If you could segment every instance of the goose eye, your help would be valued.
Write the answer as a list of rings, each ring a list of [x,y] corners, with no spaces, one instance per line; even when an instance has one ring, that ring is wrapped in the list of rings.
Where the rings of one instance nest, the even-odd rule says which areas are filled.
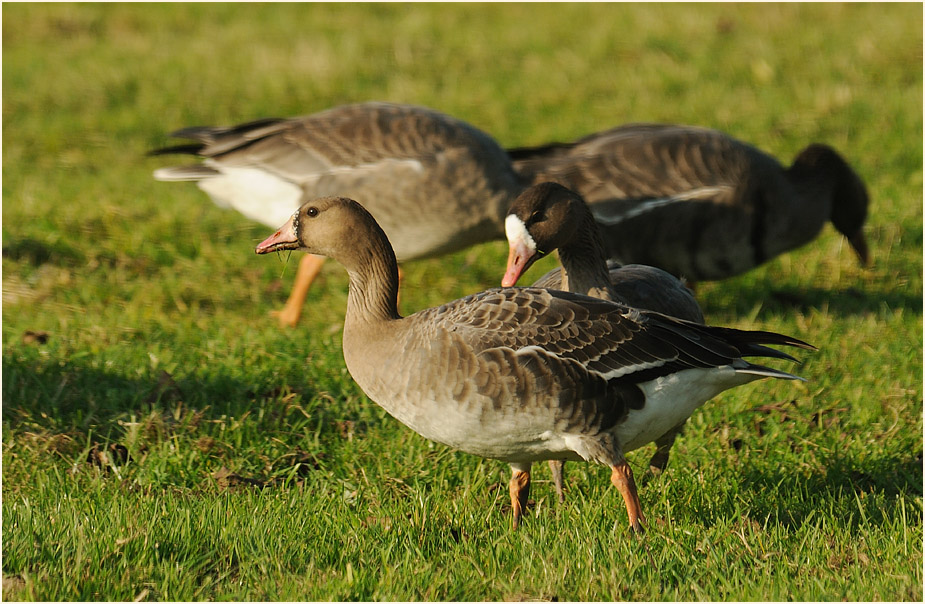
[[[539,210],[535,210],[532,214],[530,218],[530,222],[533,223],[538,222],[542,220],[543,216],[542,212]]]
[[[305,213],[308,217],[315,217],[319,214],[319,210],[316,207],[312,206],[307,209]]]

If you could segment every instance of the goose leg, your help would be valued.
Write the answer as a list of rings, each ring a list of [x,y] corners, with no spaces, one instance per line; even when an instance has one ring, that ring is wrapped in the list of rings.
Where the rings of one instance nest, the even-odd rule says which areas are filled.
[[[621,463],[612,466],[612,473],[611,480],[614,485],[620,492],[624,499],[629,519],[629,523],[633,531],[640,533],[643,532],[643,525],[646,521],[641,508],[633,475],[629,465],[624,459]]]
[[[682,432],[685,421],[670,430],[662,436],[658,438],[655,442],[657,448],[649,463],[649,472],[654,475],[658,475],[666,468],[669,458],[671,448],[677,437]]]
[[[270,314],[276,317],[283,327],[294,327],[299,321],[304,303],[312,283],[322,268],[325,258],[311,254],[305,254],[300,261],[291,293],[283,308]]]
[[[556,490],[558,501],[561,505],[565,500],[563,471],[564,473],[564,461],[551,459],[548,462],[552,476],[553,482]]]
[[[526,507],[528,499],[530,487],[530,463],[523,464],[511,464],[512,472],[512,477],[509,484],[509,487],[513,517],[512,522],[512,528],[516,530],[519,526],[521,518]]]

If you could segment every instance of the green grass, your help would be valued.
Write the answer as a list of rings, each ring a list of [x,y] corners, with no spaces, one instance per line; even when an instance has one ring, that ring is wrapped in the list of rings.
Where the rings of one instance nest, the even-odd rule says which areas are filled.
[[[3,6],[3,597],[10,600],[515,599],[604,600],[922,600],[922,10],[920,5],[305,5],[195,4],[173,5],[7,4]],[[486,129],[507,147],[568,139],[626,122],[650,120],[715,126],[788,160],[809,141],[827,142],[843,152],[867,181],[873,201],[868,231],[875,265],[863,271],[830,226],[816,242],[740,277],[697,289],[709,323],[786,332],[819,346],[796,370],[808,383],[761,382],[726,393],[694,414],[665,474],[641,486],[641,501],[651,525],[643,540],[628,537],[624,508],[603,467],[574,463],[567,466],[568,502],[559,507],[540,466],[523,530],[508,531],[506,466],[429,444],[366,399],[345,371],[340,346],[347,277],[336,263],[326,264],[300,328],[282,332],[267,315],[286,295],[296,265],[251,251],[269,230],[216,207],[192,185],[155,183],[149,174],[165,160],[144,158],[173,128],[309,113],[339,104],[372,99],[411,102],[441,109]],[[500,242],[408,266],[401,305],[408,313],[499,283],[506,249]],[[640,476],[651,450],[629,456]]]

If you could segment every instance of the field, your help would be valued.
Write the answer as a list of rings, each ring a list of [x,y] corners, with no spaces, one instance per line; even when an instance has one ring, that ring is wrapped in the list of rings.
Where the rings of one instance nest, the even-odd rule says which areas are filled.
[[[3,5],[2,542],[3,599],[27,600],[922,600],[922,256],[922,6],[917,4],[710,5],[536,4],[8,4]],[[155,183],[150,172],[174,159],[145,157],[179,127],[302,114],[365,99],[427,105],[474,123],[507,147],[569,139],[631,121],[675,122],[715,127],[767,150],[786,163],[810,141],[826,142],[842,152],[867,182],[872,202],[867,231],[874,264],[862,269],[831,225],[813,243],[732,280],[700,284],[696,292],[710,324],[792,333],[820,349],[799,354],[805,384],[760,382],[725,393],[694,413],[665,473],[640,486],[650,530],[639,540],[627,533],[626,512],[604,466],[567,465],[568,501],[558,506],[545,467],[537,467],[532,506],[520,531],[509,531],[506,465],[437,446],[405,428],[365,397],[345,371],[340,340],[346,297],[346,273],[327,262],[298,329],[282,331],[268,314],[286,298],[298,257],[255,257],[253,249],[271,230],[215,206],[191,183]],[[498,242],[406,266],[401,309],[408,314],[500,283],[507,245]],[[643,475],[651,448],[629,454],[637,476]],[[535,278],[556,262],[550,257],[526,276]]]

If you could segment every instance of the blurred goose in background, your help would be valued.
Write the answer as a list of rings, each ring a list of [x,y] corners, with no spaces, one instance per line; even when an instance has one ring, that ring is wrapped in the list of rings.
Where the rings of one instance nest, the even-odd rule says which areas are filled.
[[[585,459],[611,467],[611,480],[623,496],[632,529],[641,530],[645,521],[632,473],[623,454],[654,440],[687,418],[699,405],[724,390],[764,377],[799,379],[788,373],[748,363],[743,356],[795,359],[766,345],[784,345],[812,349],[811,345],[783,335],[704,326],[578,294],[535,288],[495,288],[402,318],[397,311],[397,261],[384,231],[361,205],[347,198],[330,197],[307,202],[278,230],[255,248],[258,255],[281,250],[299,250],[334,258],[346,268],[350,282],[343,336],[343,351],[348,371],[367,395],[402,423],[426,438],[469,453],[508,462],[513,470],[510,486],[514,528],[518,526],[528,497],[531,462],[546,459]]]
[[[489,135],[462,121],[424,107],[370,102],[342,106],[304,117],[264,119],[232,127],[191,127],[171,134],[197,142],[154,150],[152,154],[191,154],[203,159],[202,163],[157,169],[153,177],[163,181],[194,181],[221,207],[231,207],[252,219],[274,228],[308,199],[326,195],[344,195],[369,200],[371,211],[394,244],[399,262],[435,256],[504,237],[504,218],[509,204],[527,185],[549,180],[577,191],[589,204],[602,233],[608,259],[654,266],[692,281],[731,277],[814,238],[828,218],[847,237],[864,265],[869,259],[862,229],[869,201],[862,181],[835,151],[821,144],[807,147],[788,170],[764,153],[717,131],[682,126],[631,125],[592,135],[570,144],[554,144],[504,151]],[[300,261],[292,293],[277,317],[284,326],[298,323],[305,298],[324,260],[311,254]]]
[[[530,187],[515,199],[506,218],[506,231],[510,250],[506,271],[501,284],[505,287],[514,286],[526,270],[537,260],[557,249],[562,267],[551,270],[534,283],[533,287],[563,290],[621,303],[638,309],[652,311],[702,324],[704,320],[701,308],[691,292],[677,278],[658,268],[642,265],[608,265],[598,228],[588,207],[579,195],[557,183],[542,183]],[[667,466],[670,449],[683,427],[683,421],[655,439],[656,451],[650,461],[650,471],[658,474]],[[564,501],[563,461],[549,460],[559,501]]]
[[[835,150],[823,144],[811,144],[799,153],[790,168],[784,168],[774,157],[716,130],[674,125],[634,124],[594,134],[571,143],[508,150],[517,171],[526,182],[555,181],[579,193],[589,205],[601,230],[608,258],[621,262],[655,266],[691,281],[718,280],[735,276],[814,239],[828,220],[847,238],[862,265],[868,265],[869,255],[863,231],[868,205],[868,193],[861,179]]]
[[[194,165],[160,168],[153,175],[160,181],[194,181],[220,206],[233,208],[245,216],[275,229],[307,200],[328,195],[343,195],[369,200],[369,209],[391,240],[400,262],[451,253],[481,242],[504,239],[503,219],[510,202],[523,188],[504,150],[487,134],[462,121],[430,109],[408,105],[369,102],[342,106],[308,116],[285,119],[265,119],[231,127],[193,127],[176,131],[170,136],[191,139],[197,142],[155,150],[152,154],[192,154],[204,160]],[[277,316],[282,324],[292,326],[298,322],[307,292],[324,259],[308,255],[301,260],[291,296]]]

